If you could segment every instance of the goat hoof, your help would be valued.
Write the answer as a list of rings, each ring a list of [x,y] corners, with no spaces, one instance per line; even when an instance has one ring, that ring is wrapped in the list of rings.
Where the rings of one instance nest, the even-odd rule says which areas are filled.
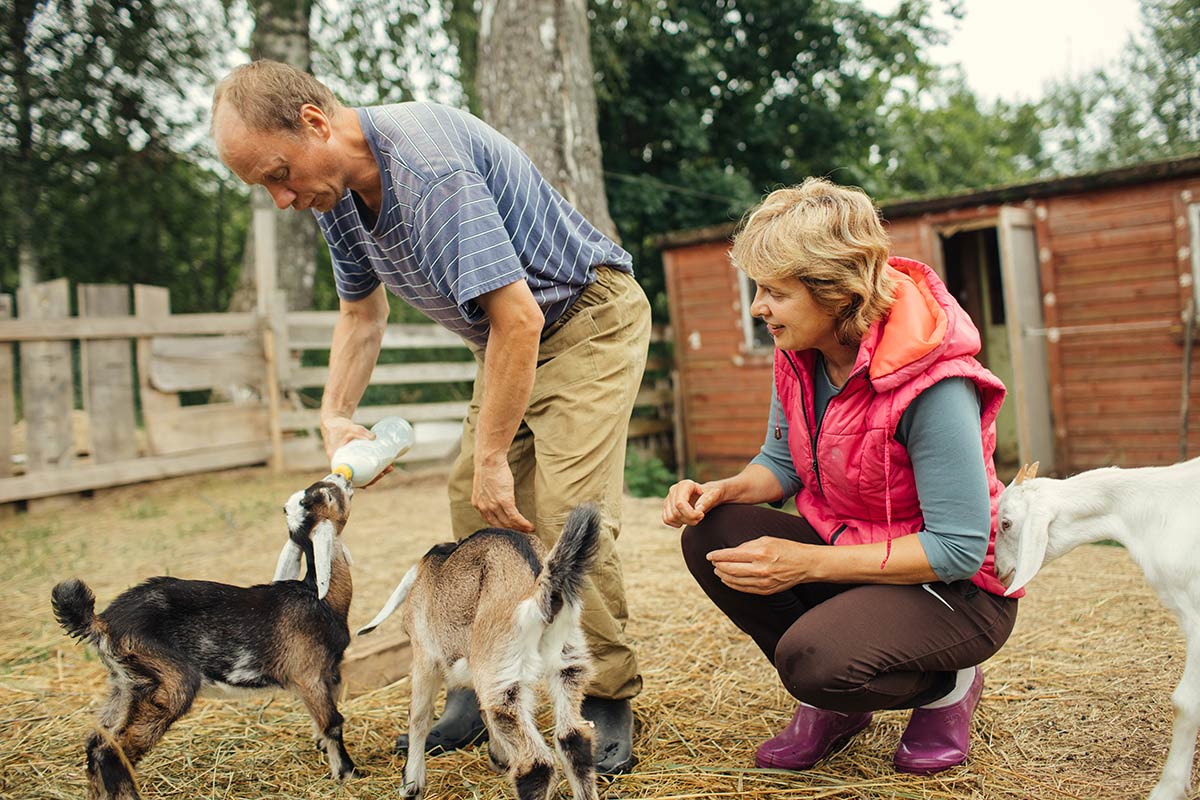
[[[401,797],[408,798],[414,798],[415,800],[419,800],[423,795],[424,786],[413,783],[403,785],[401,792]]]
[[[341,782],[354,779],[364,778],[368,774],[360,767],[352,767],[341,772],[338,777],[337,780]]]
[[[509,770],[509,765],[505,762],[497,757],[489,746],[488,759],[488,766],[491,771],[498,774],[506,774]]]

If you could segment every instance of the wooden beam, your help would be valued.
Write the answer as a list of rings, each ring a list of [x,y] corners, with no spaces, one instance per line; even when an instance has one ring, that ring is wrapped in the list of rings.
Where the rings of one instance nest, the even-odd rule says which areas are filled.
[[[12,430],[15,419],[14,386],[14,372],[13,345],[0,342],[0,479],[12,475]],[[12,316],[13,297],[8,294],[0,294],[0,322]]]
[[[475,361],[465,362],[418,363],[414,364],[380,364],[375,367],[370,380],[371,385],[388,384],[408,384],[462,382],[468,382],[474,380],[476,373]],[[290,374],[288,388],[323,387],[328,379],[328,367],[304,367],[292,370]]]
[[[355,638],[346,650],[340,669],[342,678],[343,690],[348,697],[354,697],[391,684],[408,674],[411,666],[411,643],[401,632],[375,632],[365,638]]]
[[[233,446],[226,446],[164,456],[156,456],[99,464],[77,464],[71,470],[52,471],[0,479],[0,503],[45,497],[66,493],[114,486],[183,475],[262,463],[266,461],[269,454],[269,442],[265,441]]]
[[[69,465],[76,456],[72,418],[74,403],[74,383],[70,344],[65,341],[27,342],[20,351],[22,408],[26,426],[27,468],[33,473]],[[22,320],[36,320],[43,324],[63,326],[69,320],[69,286],[65,278],[18,289],[18,312]]]
[[[82,339],[136,338],[155,336],[208,335],[255,332],[257,328],[257,316],[252,313],[205,313],[201,314],[178,314],[151,320],[134,317],[92,318],[69,318],[58,321],[20,319],[0,322],[0,342],[55,341]]]
[[[435,403],[384,405],[367,405],[359,406],[354,415],[354,421],[368,427],[387,416],[399,416],[410,422],[431,421],[461,421],[465,419],[468,408],[468,401],[448,401]],[[281,426],[284,431],[311,430],[319,427],[319,409],[305,409],[303,410],[285,411],[281,413]]]
[[[92,458],[98,462],[119,461],[137,456],[132,343],[126,337],[107,340],[85,340],[81,342],[81,378],[85,407],[88,413]],[[128,317],[130,310],[128,285],[96,284],[80,284],[77,288],[79,317]]]

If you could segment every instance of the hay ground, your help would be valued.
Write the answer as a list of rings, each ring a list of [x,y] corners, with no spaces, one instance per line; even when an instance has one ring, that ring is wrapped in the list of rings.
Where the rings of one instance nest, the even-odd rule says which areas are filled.
[[[627,498],[621,547],[632,615],[628,631],[640,651],[646,689],[634,703],[639,722],[636,771],[604,787],[612,798],[1143,798],[1157,779],[1171,732],[1169,696],[1183,669],[1182,637],[1121,548],[1082,547],[1044,570],[1023,603],[1014,637],[989,664],[968,765],[931,778],[894,773],[889,760],[908,714],[886,711],[845,750],[805,774],[753,769],[753,749],[786,722],[794,706],[752,644],[707,603],[682,566],[675,532],[660,525],[658,500]],[[288,495],[312,477],[247,469],[133,486],[78,500],[65,508],[0,518],[0,542],[6,561],[0,632],[0,798],[81,798],[85,793],[81,745],[104,697],[104,671],[94,655],[67,639],[52,619],[47,598],[54,582],[76,574],[91,584],[102,608],[121,590],[156,573],[250,584],[270,579],[284,530],[279,508]],[[340,787],[329,779],[323,757],[312,749],[308,717],[290,694],[201,699],[141,764],[138,777],[146,798],[396,798],[401,784],[401,762],[390,745],[405,723],[408,685],[406,680],[344,703],[347,747],[368,776]],[[450,531],[442,475],[400,475],[358,496],[346,535],[356,559],[352,626],[368,621],[410,563]],[[431,760],[428,798],[499,798],[512,796],[478,749]]]

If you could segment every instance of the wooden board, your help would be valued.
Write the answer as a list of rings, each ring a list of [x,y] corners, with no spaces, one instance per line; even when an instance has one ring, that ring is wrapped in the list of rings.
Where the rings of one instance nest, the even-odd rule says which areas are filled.
[[[151,339],[140,338],[136,346],[139,383],[139,392],[144,426],[152,453],[157,454],[168,452],[159,420],[179,408],[179,400],[176,394],[162,392],[152,386],[150,380],[152,357]],[[170,317],[170,305],[168,289],[145,285],[135,285],[134,290],[135,313],[140,323],[151,326]]]
[[[354,697],[391,684],[408,674],[411,666],[411,643],[398,631],[377,631],[364,638],[355,637],[345,652],[341,668],[343,691],[347,697]]]
[[[68,466],[75,458],[75,447],[71,419],[74,402],[74,388],[70,343],[64,341],[52,342],[25,342],[20,353],[22,405],[26,426],[27,469],[34,472]],[[18,314],[22,320],[54,320],[69,317],[69,287],[65,278],[28,287],[21,287],[17,292]]]
[[[248,335],[187,337],[157,337],[150,341],[150,385],[160,392],[178,392],[232,385],[261,387],[264,382],[265,366],[263,346],[257,333]]]
[[[12,475],[12,431],[15,420],[14,395],[14,372],[13,345],[0,342],[0,479]],[[8,294],[0,294],[0,322],[12,316],[12,296]]]
[[[155,419],[156,450],[160,453],[177,453],[215,446],[238,446],[250,443],[269,441],[268,414],[265,404],[249,405],[229,403],[212,403],[203,405],[185,406],[159,412]]]
[[[71,469],[0,479],[0,503],[45,497],[72,492],[115,486],[188,474],[265,463],[269,454],[269,442],[265,441],[233,447],[221,447],[164,456],[145,457],[104,464],[77,464]]]
[[[92,458],[100,463],[134,458],[137,453],[133,366],[133,348],[128,338],[85,340],[81,342],[81,380],[83,387],[84,406],[89,415]],[[128,317],[130,309],[128,286],[119,285],[82,284],[77,287],[79,315],[83,317]]]

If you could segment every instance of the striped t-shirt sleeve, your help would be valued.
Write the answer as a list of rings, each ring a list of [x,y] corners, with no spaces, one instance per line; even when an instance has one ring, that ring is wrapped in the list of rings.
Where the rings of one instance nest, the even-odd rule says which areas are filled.
[[[363,299],[370,295],[380,283],[379,277],[370,266],[369,260],[366,256],[356,257],[351,252],[354,248],[365,249],[347,233],[343,233],[336,241],[331,241],[326,230],[326,237],[331,257],[337,292],[340,298],[349,301],[355,301]],[[353,242],[347,247],[347,241]]]
[[[478,296],[525,278],[525,272],[498,211],[494,197],[481,176],[471,171],[456,171],[431,182],[414,210],[412,242],[415,255],[437,287],[457,304],[460,313],[469,323],[484,320],[484,312],[474,301]]]

